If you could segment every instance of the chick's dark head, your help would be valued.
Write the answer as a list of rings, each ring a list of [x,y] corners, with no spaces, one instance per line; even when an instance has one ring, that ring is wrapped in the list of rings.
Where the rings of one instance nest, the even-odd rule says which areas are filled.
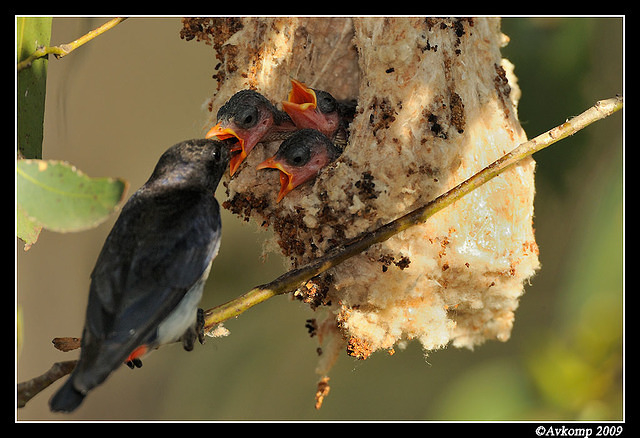
[[[276,202],[280,202],[285,195],[298,186],[316,177],[321,169],[336,159],[339,155],[339,150],[327,136],[314,129],[301,129],[284,141],[283,141],[275,155],[259,164],[257,169],[273,168],[279,170],[281,187]]]

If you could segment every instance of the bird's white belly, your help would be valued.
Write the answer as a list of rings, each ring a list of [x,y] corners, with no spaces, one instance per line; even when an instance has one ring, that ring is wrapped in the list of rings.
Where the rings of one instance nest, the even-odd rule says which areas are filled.
[[[186,294],[173,312],[159,325],[158,330],[157,344],[160,345],[177,341],[187,330],[195,324],[197,315],[197,309],[202,296],[204,284],[205,284],[211,267],[210,263],[204,274],[190,290]]]

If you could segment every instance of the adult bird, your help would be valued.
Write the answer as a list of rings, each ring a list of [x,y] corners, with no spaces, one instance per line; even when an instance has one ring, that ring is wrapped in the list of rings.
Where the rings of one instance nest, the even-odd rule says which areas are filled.
[[[51,411],[71,412],[76,409],[91,390],[103,383],[112,372],[126,362],[130,366],[141,366],[141,356],[164,344],[181,341],[185,350],[192,350],[196,339],[203,341],[202,327],[204,320],[198,306],[211,265],[219,249],[221,234],[220,210],[214,194],[229,161],[228,146],[217,140],[197,139],[178,143],[170,148],[162,155],[146,183],[129,198],[105,241],[92,273],[79,359],[71,375],[50,401]]]
[[[208,131],[205,137],[210,138],[216,137],[220,140],[236,139],[238,143],[233,145],[231,149],[233,153],[230,162],[230,175],[234,174],[248,155],[259,142],[282,139],[284,135],[297,129],[290,117],[284,112],[279,110],[263,95],[251,89],[246,89],[236,93],[217,111],[217,124]]]
[[[276,154],[258,165],[256,169],[264,169],[271,168],[280,170],[280,190],[276,201],[280,202],[288,193],[298,186],[316,177],[321,169],[333,161],[340,155],[341,151],[328,137],[317,130],[308,128],[297,131],[288,138],[282,142]]]

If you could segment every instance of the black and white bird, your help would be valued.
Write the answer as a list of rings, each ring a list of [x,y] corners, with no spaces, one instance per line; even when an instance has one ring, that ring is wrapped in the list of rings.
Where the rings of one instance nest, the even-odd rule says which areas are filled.
[[[217,140],[199,139],[177,143],[162,155],[149,179],[126,203],[105,242],[92,273],[85,324],[82,335],[80,358],[71,375],[50,401],[51,411],[71,412],[76,409],[91,390],[103,383],[114,370],[126,363],[131,367],[140,366],[142,356],[164,344],[181,341],[186,351],[193,349],[196,339],[203,341],[202,327],[205,319],[198,307],[211,266],[220,246],[221,232],[220,210],[214,194],[229,161],[228,145]]]

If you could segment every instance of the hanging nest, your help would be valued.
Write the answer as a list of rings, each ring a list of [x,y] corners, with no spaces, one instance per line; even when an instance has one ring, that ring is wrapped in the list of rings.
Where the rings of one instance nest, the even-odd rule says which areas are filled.
[[[517,115],[518,88],[511,63],[501,57],[500,49],[509,40],[500,31],[500,20],[491,18],[229,18],[185,19],[181,37],[203,41],[215,48],[217,88],[209,103],[212,119],[205,129],[214,125],[216,112],[237,90],[253,88],[277,104],[287,98],[292,77],[314,88],[326,90],[339,99],[357,99],[358,104],[345,151],[313,181],[300,186],[276,204],[279,183],[277,172],[257,171],[255,166],[276,153],[278,142],[260,144],[251,153],[236,174],[225,182],[227,198],[223,206],[243,219],[274,231],[272,248],[285,256],[292,268],[309,262],[340,242],[376,228],[434,199],[526,140]],[[363,360],[379,349],[392,350],[410,340],[420,341],[425,353],[448,345],[471,348],[489,339],[508,340],[523,285],[539,269],[538,250],[532,229],[535,160],[526,159],[420,225],[411,228],[322,274],[294,293],[320,314],[311,325],[323,349],[317,372],[325,376],[341,350]]]

